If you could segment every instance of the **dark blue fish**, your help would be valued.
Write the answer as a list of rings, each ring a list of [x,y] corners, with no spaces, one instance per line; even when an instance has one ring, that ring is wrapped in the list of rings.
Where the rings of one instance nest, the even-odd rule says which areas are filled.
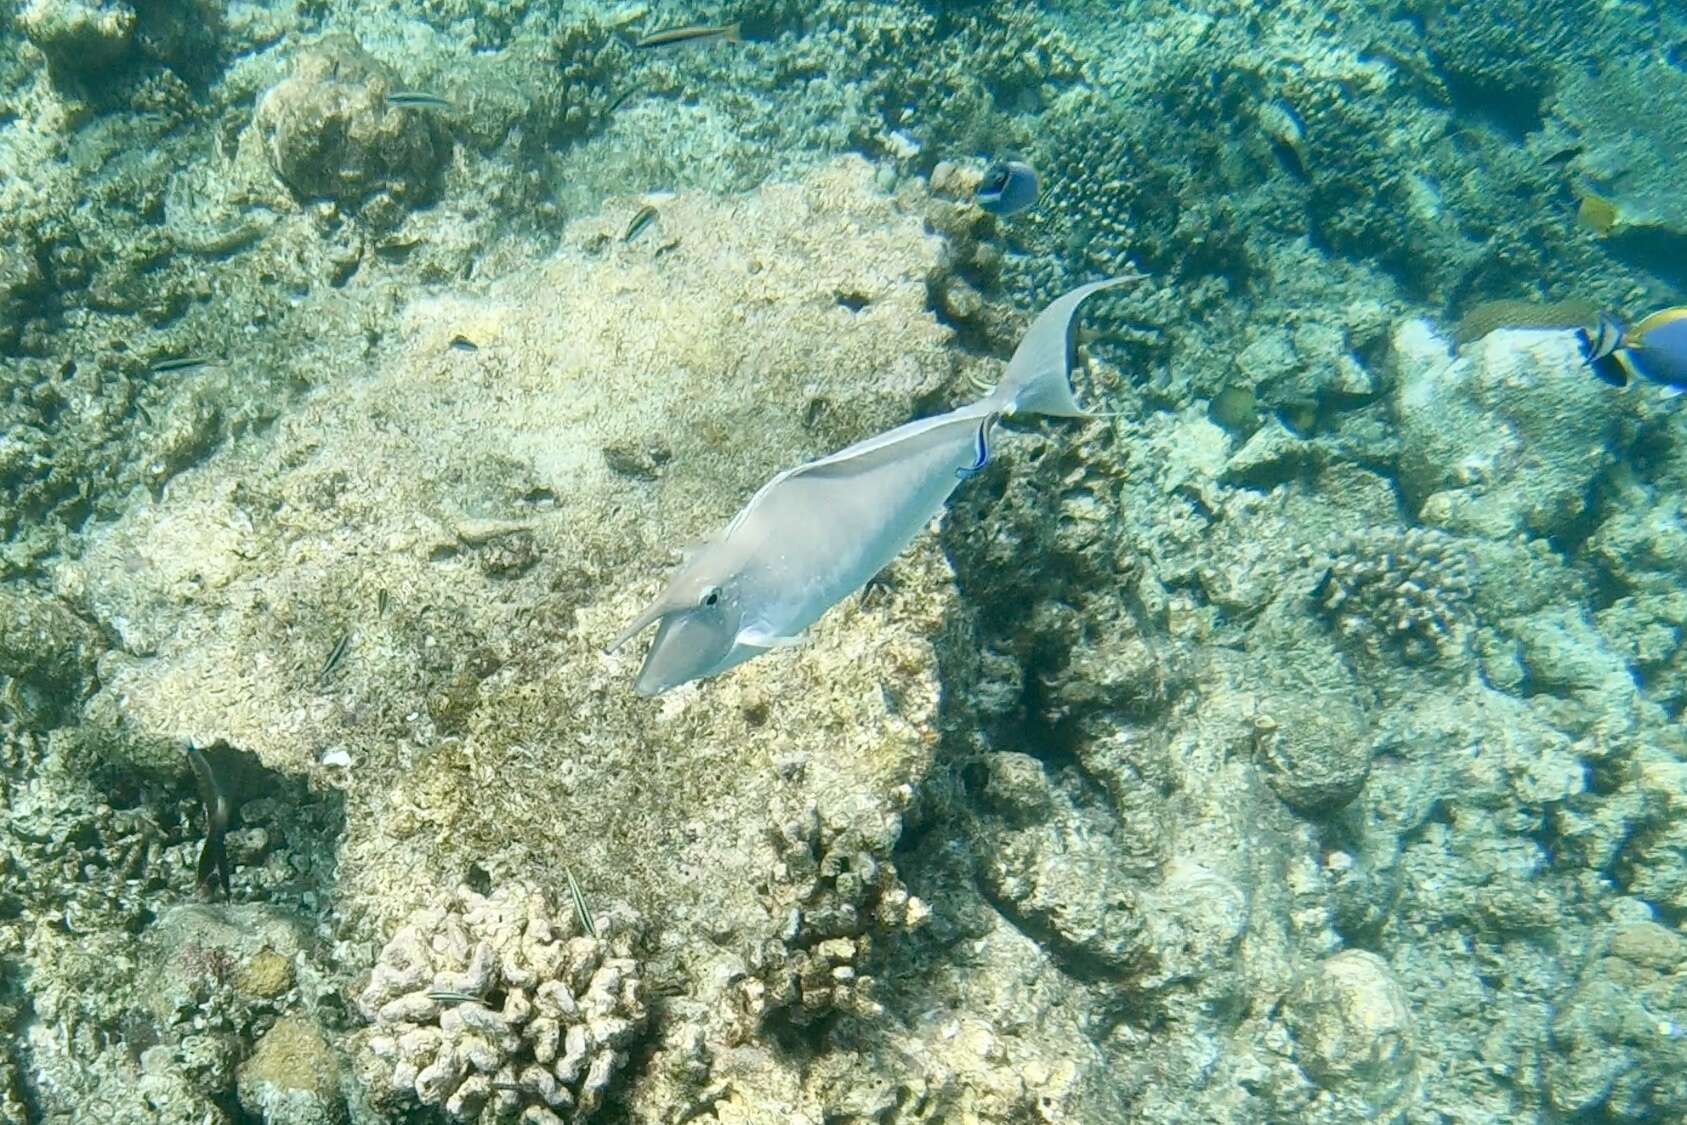
[[[1578,336],[1587,364],[1596,377],[1615,386],[1625,386],[1634,379],[1659,384],[1665,397],[1674,397],[1687,391],[1687,306],[1677,306],[1654,312],[1628,328],[1610,316],[1602,315],[1594,331],[1578,330]]]
[[[1036,202],[1039,190],[1039,179],[1034,169],[1020,161],[1009,160],[996,163],[987,170],[977,190],[976,201],[983,210],[994,215],[1007,216],[1026,210]]]

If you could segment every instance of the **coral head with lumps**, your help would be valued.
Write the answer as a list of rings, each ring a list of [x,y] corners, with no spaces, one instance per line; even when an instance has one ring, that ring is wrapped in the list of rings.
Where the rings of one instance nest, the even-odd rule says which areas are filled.
[[[1333,549],[1329,566],[1313,592],[1317,604],[1343,638],[1360,644],[1374,654],[1391,645],[1411,663],[1427,663],[1456,648],[1472,591],[1471,561],[1468,553],[1453,536],[1427,528],[1372,528],[1348,536]]]
[[[773,931],[750,952],[749,975],[737,983],[733,1039],[746,1042],[767,1019],[777,1015],[800,1026],[839,1010],[870,1018],[883,1014],[873,995],[875,982],[866,971],[875,935],[916,928],[930,915],[930,908],[903,885],[889,856],[901,829],[900,817],[870,800],[860,800],[844,811],[824,816],[812,803],[800,809],[777,809],[767,836],[776,857],[762,901],[773,921]]]
[[[441,1109],[451,1120],[469,1122],[517,1120],[534,1125],[583,1120],[595,1113],[648,1019],[640,962],[635,953],[642,923],[630,907],[618,903],[590,917],[557,907],[551,896],[531,886],[509,883],[484,896],[466,887],[408,916],[383,949],[357,1004],[361,1015],[373,1025],[366,1037],[366,1060],[386,1098],[400,1104],[412,1100]]]

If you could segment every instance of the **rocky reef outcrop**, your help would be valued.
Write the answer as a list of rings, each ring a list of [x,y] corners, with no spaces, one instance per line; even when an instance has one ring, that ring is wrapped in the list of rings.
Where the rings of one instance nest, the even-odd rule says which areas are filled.
[[[449,159],[451,141],[434,113],[406,107],[387,98],[397,87],[389,71],[347,38],[329,38],[296,56],[291,74],[260,97],[252,126],[274,173],[301,201],[328,199],[352,208],[377,193],[396,201],[424,201],[436,189],[443,164]]]

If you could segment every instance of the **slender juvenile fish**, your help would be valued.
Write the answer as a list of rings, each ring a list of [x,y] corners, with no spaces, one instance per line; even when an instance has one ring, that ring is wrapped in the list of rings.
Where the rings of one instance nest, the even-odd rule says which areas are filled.
[[[216,361],[212,358],[204,356],[186,356],[157,361],[150,366],[150,371],[154,374],[162,374],[186,371],[212,365]]]
[[[376,600],[376,608],[377,618],[383,618],[387,610],[389,602],[389,594],[387,588],[381,588],[377,591]]]
[[[450,110],[455,108],[452,102],[440,96],[420,91],[392,91],[387,94],[386,99],[387,104],[395,108],[412,108]]]
[[[633,687],[640,696],[653,696],[695,679],[716,675],[770,650],[797,643],[803,631],[898,556],[941,509],[960,482],[989,462],[991,433],[1001,418],[1029,413],[1055,417],[1097,417],[1076,402],[1069,377],[1075,351],[1074,324],[1079,305],[1093,293],[1138,278],[1121,277],[1077,287],[1053,302],[1034,319],[995,389],[977,401],[939,415],[917,420],[779,474],[762,487],[721,533],[690,555],[672,576],[662,594],[609,645],[611,652],[651,624],[659,626]]]
[[[645,36],[635,42],[633,47],[641,49],[656,48],[706,43],[715,41],[740,42],[740,24],[735,22],[727,25],[693,25],[661,30]]]
[[[596,929],[582,893],[572,873],[571,868],[565,865],[564,872],[577,917],[585,934],[593,939],[597,937]]]
[[[233,818],[235,806],[231,794],[206,753],[189,742],[184,746],[206,816],[206,836],[199,855],[196,876],[196,892],[203,896],[219,887],[225,899],[230,895],[230,880],[224,839]]]
[[[350,633],[340,635],[317,674],[316,683],[320,686],[324,685],[327,681],[340,666],[349,649]]]
[[[479,349],[477,344],[472,340],[460,334],[453,337],[449,343],[449,347],[454,350],[466,352],[477,352]]]
[[[626,229],[622,239],[623,243],[630,243],[647,229],[657,217],[657,211],[654,206],[646,205],[633,216]]]
[[[425,994],[429,1000],[444,1003],[465,1003],[480,1002],[482,998],[471,994],[441,989],[431,989]]]
[[[628,99],[645,89],[644,83],[635,83],[627,88],[610,103],[605,112],[605,116],[611,115],[625,103]]]

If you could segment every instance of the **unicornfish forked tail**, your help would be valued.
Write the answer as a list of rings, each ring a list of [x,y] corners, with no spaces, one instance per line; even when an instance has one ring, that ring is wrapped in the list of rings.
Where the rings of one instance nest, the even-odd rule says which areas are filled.
[[[1140,279],[1145,275],[1126,275],[1080,286],[1054,300],[1032,322],[1010,360],[1001,382],[985,401],[995,403],[998,410],[1007,417],[1022,413],[1061,417],[1097,417],[1104,416],[1084,410],[1076,401],[1069,376],[1076,361],[1076,315],[1079,307],[1092,294]]]
[[[1079,306],[1094,293],[1138,278],[1132,275],[1084,285],[1055,300],[1033,320],[996,388],[982,399],[948,412],[910,422],[775,476],[756,493],[721,533],[689,555],[672,575],[660,596],[628,625],[606,650],[611,653],[654,623],[658,629],[633,686],[640,696],[654,696],[690,681],[719,674],[769,650],[797,643],[804,630],[834,605],[861,589],[929,524],[961,481],[982,470],[990,458],[992,432],[1002,417],[1025,414],[1081,418],[1100,417],[1077,404],[1069,378],[1076,354],[1074,324]]]

